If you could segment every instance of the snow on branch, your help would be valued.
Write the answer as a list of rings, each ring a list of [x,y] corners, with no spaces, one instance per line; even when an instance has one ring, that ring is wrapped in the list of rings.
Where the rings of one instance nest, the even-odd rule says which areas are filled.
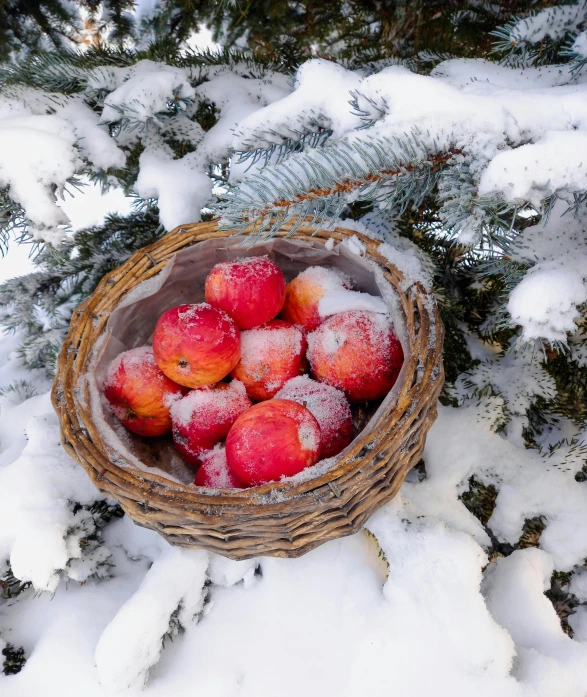
[[[3,71],[7,89],[0,98],[0,140],[7,140],[0,162],[0,240],[15,226],[27,227],[38,239],[57,240],[67,222],[55,198],[80,171],[107,187],[118,181],[146,201],[157,201],[159,219],[165,228],[199,220],[202,210],[218,201],[223,227],[267,238],[295,215],[323,224],[347,213],[360,202],[365,211],[383,209],[394,219],[425,202],[437,217],[437,235],[494,262],[491,273],[486,265],[483,273],[503,276],[506,294],[519,286],[510,305],[504,296],[501,316],[509,310],[506,327],[517,321],[520,336],[562,342],[580,319],[585,275],[579,266],[563,307],[552,294],[538,294],[544,301],[539,312],[518,301],[527,285],[561,259],[554,246],[544,257],[512,261],[511,244],[522,231],[548,215],[556,200],[565,200],[572,211],[553,215],[559,228],[587,202],[585,76],[578,68],[583,34],[574,37],[574,55],[548,64],[529,53],[527,64],[517,69],[485,60],[455,59],[439,62],[428,76],[388,62],[354,69],[323,59],[312,59],[300,65],[291,84],[286,74],[234,54],[176,56],[165,63],[151,55],[108,52],[54,59],[32,59]],[[565,36],[582,29],[580,15],[587,5],[579,4],[546,11],[526,20],[526,37],[547,36],[544,21],[565,27]],[[17,157],[11,144],[15,115],[40,146]],[[59,84],[65,93],[54,94],[46,87]],[[562,314],[557,325],[552,316],[558,306]]]
[[[207,552],[168,547],[150,568],[138,590],[122,607],[104,630],[96,647],[96,662],[101,683],[110,693],[145,686],[149,669],[157,662],[162,651],[164,636],[170,631],[170,625],[175,619],[178,626],[187,627],[202,608],[205,594],[204,589],[208,559]]]
[[[124,51],[98,50],[87,54],[63,53],[27,58],[0,70],[0,83],[4,87],[0,101],[0,190],[10,205],[1,206],[7,212],[0,221],[0,236],[5,244],[10,230],[19,226],[29,238],[53,243],[63,238],[69,220],[57,202],[64,189],[83,174],[109,188],[117,181],[147,198],[158,198],[161,220],[167,230],[182,222],[199,221],[202,209],[212,198],[211,168],[226,163],[232,151],[233,128],[249,114],[289,94],[288,78],[242,52],[179,54],[172,65]]]
[[[538,43],[546,37],[556,40],[562,39],[569,32],[576,32],[584,23],[587,19],[587,2],[584,0],[578,3],[569,5],[562,5],[546,9],[530,17],[517,21],[510,30],[511,41],[515,43]]]
[[[520,147],[498,153],[492,160],[482,174],[479,185],[479,194],[500,191],[506,200],[527,200],[537,205],[543,200],[561,189],[574,192],[587,190],[587,131],[551,131],[537,142],[524,145]]]

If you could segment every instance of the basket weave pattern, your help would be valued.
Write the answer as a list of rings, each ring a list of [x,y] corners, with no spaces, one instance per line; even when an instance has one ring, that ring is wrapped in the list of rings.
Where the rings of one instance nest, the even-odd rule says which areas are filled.
[[[151,246],[136,252],[126,263],[103,278],[95,292],[75,310],[59,359],[52,399],[61,424],[62,442],[67,452],[82,465],[98,489],[107,496],[116,498],[134,522],[158,532],[172,544],[206,549],[237,560],[259,556],[298,557],[325,541],[357,532],[369,517],[396,494],[408,472],[420,460],[427,433],[436,416],[436,404],[443,382],[442,350],[443,328],[434,301],[418,283],[405,292],[399,288],[404,276],[377,252],[377,244],[354,231],[338,228],[327,233],[301,226],[292,238],[309,241],[334,238],[337,243],[354,234],[366,245],[366,255],[378,263],[387,280],[397,289],[406,321],[409,344],[406,375],[395,406],[390,406],[369,434],[360,434],[343,457],[326,473],[299,484],[279,482],[243,490],[227,490],[210,496],[193,487],[176,483],[158,475],[136,469],[129,461],[125,467],[112,463],[108,449],[84,404],[90,401],[79,399],[79,386],[87,368],[93,346],[104,331],[109,315],[130,290],[161,271],[178,250],[203,240],[228,236],[213,222],[181,226]],[[278,235],[285,236],[292,224],[283,228]],[[117,463],[125,460],[123,453],[116,456]]]

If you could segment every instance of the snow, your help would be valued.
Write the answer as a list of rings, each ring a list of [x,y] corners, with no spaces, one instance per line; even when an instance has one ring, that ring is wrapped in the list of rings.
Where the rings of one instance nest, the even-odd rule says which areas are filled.
[[[108,169],[122,169],[126,164],[126,154],[140,142],[143,147],[135,190],[143,199],[158,198],[161,221],[167,231],[179,224],[200,221],[200,211],[210,201],[213,181],[208,175],[210,165],[230,155],[234,130],[238,122],[257,109],[290,93],[287,76],[262,70],[262,77],[252,78],[247,64],[209,66],[200,70],[177,67],[150,60],[141,60],[127,67],[101,66],[80,74],[86,85],[85,94],[55,95],[31,88],[10,87],[3,93],[0,103],[0,185],[10,187],[10,196],[25,209],[31,232],[36,238],[57,241],[63,236],[63,226],[69,221],[57,204],[54,189],[60,195],[68,180],[88,168],[101,174]],[[206,133],[193,118],[201,102],[213,100],[219,112],[219,122]],[[178,159],[167,143],[170,138],[189,143],[195,150]],[[96,113],[83,101],[86,95],[95,96],[106,90],[101,113]],[[197,88],[191,86],[195,81],[204,83]]]
[[[49,400],[49,382],[40,371],[26,372],[15,361],[19,337],[0,337],[0,388],[16,380],[29,380],[38,394],[28,398],[22,389],[0,394],[0,569],[8,568],[31,588],[0,604],[0,649],[7,642],[24,647],[28,661],[17,676],[0,675],[0,692],[7,697],[96,697],[143,694],[148,697],[310,695],[440,697],[585,697],[587,683],[587,487],[574,476],[583,468],[587,429],[562,417],[543,427],[533,449],[522,439],[537,401],[554,399],[556,386],[539,351],[502,354],[498,346],[466,340],[477,363],[453,388],[459,406],[440,406],[423,454],[426,478],[408,477],[397,496],[365,523],[369,532],[329,542],[299,559],[262,558],[236,563],[213,554],[177,548],[125,517],[97,531],[88,507],[103,497],[60,444],[59,425]],[[108,88],[102,122],[138,124],[112,137],[78,98],[51,102],[45,93],[13,87],[0,100],[0,182],[27,211],[35,235],[57,240],[71,215],[55,198],[85,159],[97,168],[120,165],[122,151],[144,140],[137,189],[144,198],[157,197],[164,227],[195,221],[212,194],[207,165],[241,146],[270,145],[286,132],[294,135],[315,128],[317,123],[348,143],[391,142],[418,123],[423,146],[431,150],[460,149],[476,192],[520,205],[557,193],[549,218],[518,231],[506,251],[521,270],[506,307],[518,339],[568,342],[573,359],[585,364],[584,324],[578,320],[587,298],[586,215],[571,210],[575,192],[585,188],[586,119],[584,71],[572,76],[570,67],[514,68],[471,59],[444,61],[425,77],[395,66],[368,77],[318,58],[300,67],[292,91],[285,75],[248,76],[249,67],[210,66],[198,88],[189,70],[146,61],[129,68],[102,67],[91,75],[86,89]],[[403,291],[417,282],[430,289],[435,268],[429,257],[399,233],[391,213],[377,209],[349,227],[375,240],[380,254],[404,274]],[[583,2],[520,21],[512,33],[521,41],[535,41],[579,28],[587,6]],[[547,594],[553,571],[571,573],[568,589],[577,604],[568,619],[574,637],[567,636]],[[485,526],[465,507],[462,498],[472,478],[497,490],[495,505]],[[218,124],[205,134],[187,119],[204,99],[213,99],[221,111]],[[459,242],[475,246],[484,211],[475,209],[454,228]],[[546,526],[533,550],[517,548],[527,520],[540,516]],[[176,160],[163,141],[173,130],[182,132],[196,150]],[[322,299],[344,309],[363,295],[348,291]],[[335,460],[326,460],[291,479],[294,484],[329,470]],[[349,106],[350,89],[373,123],[366,128]],[[365,246],[355,235],[341,249],[364,260]],[[345,338],[344,332],[330,332],[323,344],[333,353]],[[176,96],[184,117],[162,118]],[[79,206],[90,221],[98,218],[83,195]],[[291,162],[291,174],[304,176],[296,156]],[[506,556],[486,554],[497,541]],[[120,438],[112,432],[104,438],[120,449]],[[575,41],[575,51],[584,51],[584,32]],[[97,535],[98,546],[87,545],[88,534]],[[244,168],[233,168],[232,178],[242,177]]]
[[[579,694],[585,687],[587,679],[587,646],[574,641],[565,634],[552,604],[541,592],[549,588],[553,565],[552,558],[546,552],[536,549],[517,550],[507,558],[498,560],[486,577],[484,591],[488,608],[494,617],[509,633],[516,645],[516,664],[513,672],[541,697],[548,697],[555,694]]]
[[[587,554],[587,536],[584,532],[587,521],[587,492],[574,478],[576,470],[564,461],[569,448],[559,450],[550,457],[544,457],[537,451],[503,438],[494,432],[503,397],[481,397],[458,408],[439,407],[439,418],[429,433],[424,456],[428,478],[418,486],[418,495],[435,508],[442,519],[473,535],[480,542],[487,541],[486,535],[476,519],[458,504],[453,488],[452,504],[448,493],[455,485],[459,492],[466,490],[469,478],[474,475],[486,485],[492,484],[499,489],[495,508],[487,524],[499,540],[513,544],[520,538],[525,520],[542,515],[547,519],[547,526],[540,538],[540,548],[552,555],[556,570],[567,571],[582,563]],[[433,501],[437,496],[444,496],[444,501]]]
[[[79,96],[67,97],[48,94],[29,88],[14,88],[6,91],[0,102],[0,185],[9,187],[11,197],[22,206],[30,223],[30,231],[35,238],[56,242],[64,235],[63,226],[68,223],[68,206],[60,200],[68,193],[68,180],[75,175],[79,179],[84,159],[99,169],[125,166],[125,155],[110,136],[106,127],[99,124],[99,116],[83,103]]]
[[[363,256],[366,251],[366,246],[355,234],[349,237],[345,237],[341,244],[345,246],[349,251],[358,256]],[[345,224],[348,226],[348,223]]]
[[[430,276],[425,270],[422,262],[417,253],[410,249],[394,246],[389,243],[384,243],[379,245],[377,251],[383,256],[402,273],[404,277],[400,284],[401,290],[406,290],[416,283],[421,283],[426,290],[431,290],[431,280]]]
[[[547,262],[534,266],[513,290],[508,301],[508,310],[514,323],[522,325],[523,329],[522,336],[528,341],[541,338],[551,341],[566,341],[567,332],[574,333],[577,327],[576,322],[580,316],[579,306],[587,300],[587,268],[578,268],[557,262]]]
[[[201,421],[215,423],[219,421],[230,420],[234,421],[240,414],[250,406],[250,402],[246,396],[246,391],[244,386],[240,381],[235,379],[223,389],[213,390],[206,387],[192,390],[183,398],[174,402],[170,412],[173,422],[183,427],[188,427],[192,420],[196,418]]]
[[[72,102],[57,111],[58,115],[72,124],[74,133],[79,146],[90,162],[102,169],[117,168],[124,168],[126,161],[125,155],[108,133],[107,127],[103,125],[98,125],[99,118],[91,109],[81,102]]]
[[[282,357],[288,364],[301,354],[304,339],[301,331],[294,326],[278,320],[273,320],[265,325],[241,332],[241,360],[240,365],[245,373],[255,381],[264,381],[265,387],[270,390],[274,389],[264,379],[267,375],[267,365],[277,356]]]
[[[328,292],[318,301],[318,310],[321,318],[325,318],[331,315],[346,311],[361,310],[385,314],[388,312],[388,307],[382,298],[362,292],[343,289]]]
[[[52,187],[55,183],[63,188],[67,179],[73,176],[81,163],[74,148],[75,136],[69,123],[56,116],[34,115],[15,118],[5,118],[0,120],[0,186],[9,188],[10,196],[23,207],[37,232],[37,237],[44,235],[40,230],[45,230],[49,240],[54,241],[59,238],[49,228],[58,226],[67,222],[67,218],[56,205]]]
[[[225,448],[224,445],[219,443],[211,450],[200,454],[201,464],[197,472],[194,484],[211,489],[236,488],[242,488],[242,485],[234,476],[228,465]]]
[[[275,396],[276,399],[285,399],[295,401],[304,406],[313,414],[319,424],[322,436],[322,455],[325,455],[324,448],[325,441],[332,448],[332,443],[347,426],[352,423],[352,415],[349,404],[343,392],[325,383],[319,383],[313,380],[307,375],[301,375],[289,380],[279,391]],[[350,440],[350,431],[348,435]]]
[[[218,75],[215,79],[203,83],[196,88],[196,95],[201,99],[206,99],[214,103],[221,110],[218,122],[206,133],[201,146],[201,152],[212,161],[217,161],[217,158],[225,156],[233,149],[238,150],[241,145],[235,132],[250,115],[258,113],[261,107],[269,107],[272,102],[284,99],[291,92],[286,76],[274,73],[262,79],[230,74]]]
[[[572,215],[567,212],[569,201],[560,198],[555,203],[548,219],[525,229],[513,242],[508,251],[514,261],[531,267],[510,295],[509,308],[513,322],[521,324],[523,336],[529,340],[543,337],[552,340],[567,341],[567,332],[576,333],[577,306],[585,301],[587,287],[585,283],[587,276],[587,242],[584,234],[585,214]]]
[[[532,205],[539,209],[545,198],[555,195],[568,206],[574,205],[573,195],[587,189],[585,161],[587,154],[587,114],[585,110],[585,71],[576,71],[576,64],[513,67],[477,59],[452,59],[439,63],[429,75],[418,75],[399,65],[389,66],[367,76],[358,70],[351,71],[323,59],[311,59],[298,70],[293,92],[246,117],[235,131],[236,147],[267,146],[295,133],[299,136],[320,126],[334,129],[325,148],[290,155],[281,164],[271,162],[261,175],[258,169],[240,183],[236,196],[253,217],[287,200],[298,201],[296,211],[305,213],[306,198],[299,192],[338,186],[354,178],[365,181],[360,189],[351,185],[340,190],[341,205],[365,196],[377,166],[368,163],[384,150],[393,171],[419,159],[454,152],[449,171],[440,174],[441,221],[460,244],[475,248],[492,234],[493,219],[487,212],[488,201],[509,202],[513,208]],[[511,324],[521,326],[521,341],[567,341],[567,334],[576,332],[577,307],[585,303],[585,257],[574,260],[564,286],[553,290],[549,280],[560,260],[559,247],[551,245],[547,253],[544,246],[541,261],[555,265],[527,270],[527,283],[521,285],[509,308]],[[359,222],[344,220],[347,227],[384,239],[378,251],[403,273],[402,291],[419,282],[430,290],[434,267],[430,259],[395,232],[392,218],[385,222],[385,211],[376,209]],[[519,21],[512,31],[515,41],[541,41],[545,36],[558,37],[568,31],[578,31],[587,13],[587,5],[581,4],[550,9]],[[562,235],[572,216],[555,205],[556,213],[550,217]],[[527,300],[539,284],[550,286],[533,308]],[[378,191],[377,204],[385,209],[387,191],[393,191],[392,180]],[[355,236],[343,244],[359,255],[365,254],[360,241]],[[334,143],[344,155],[346,164],[334,164]],[[354,100],[355,108],[343,111],[338,99]],[[506,252],[514,252],[517,245],[515,238]],[[530,253],[531,237],[523,231]],[[537,260],[527,254],[530,268]],[[458,167],[463,179],[453,177]]]
[[[432,76],[438,77],[460,89],[470,86],[475,82],[491,83],[493,85],[508,89],[527,90],[533,90],[537,87],[553,87],[567,84],[573,77],[572,71],[568,65],[562,65],[515,68],[482,59],[459,59],[444,60],[431,71]]]
[[[587,31],[584,31],[578,34],[572,46],[572,51],[577,54],[581,58],[587,58]]]
[[[378,253],[398,269],[403,274],[404,278],[400,283],[401,290],[406,290],[415,283],[419,282],[426,290],[430,291],[432,287],[432,278],[434,271],[434,264],[429,256],[422,249],[412,242],[399,234],[396,224],[397,220],[392,216],[386,215],[384,211],[372,211],[360,219],[360,223],[364,229],[364,234],[378,241],[384,241],[377,248]]]
[[[57,419],[52,409],[48,394],[43,394],[16,406],[4,402],[0,407],[0,440],[4,445],[0,475],[0,558],[9,559],[14,572],[22,581],[31,581],[37,589],[55,591],[61,574],[68,575],[68,560],[82,556],[78,535],[70,531],[76,521],[69,505],[70,500],[89,504],[101,497],[85,474],[63,451],[60,445]],[[12,448],[6,446],[14,443]]]
[[[546,371],[538,356],[529,351],[510,352],[504,357],[479,354],[475,357],[482,360],[472,370],[459,376],[456,383],[456,394],[461,398],[472,398],[490,389],[492,394],[503,397],[507,406],[507,416],[502,410],[501,417],[504,421],[509,421],[506,430],[509,438],[515,440],[518,444],[522,444],[522,430],[528,426],[528,410],[538,397],[550,402],[556,395],[556,385],[554,380]]]
[[[139,376],[144,369],[158,367],[151,346],[141,346],[119,354],[110,364],[104,380],[105,387],[113,383],[116,379],[116,374],[121,367]]]
[[[481,176],[479,187],[479,194],[486,194],[499,191],[510,201],[527,199],[539,206],[541,200],[559,190],[578,191],[587,189],[587,173],[585,165],[587,158],[587,132],[575,131],[566,132],[549,131],[537,142],[499,153],[493,158]]]
[[[153,696],[211,694],[274,695],[277,682],[284,697],[305,691],[354,697],[391,691],[411,697],[434,693],[455,696],[553,697],[563,685],[569,697],[582,697],[586,686],[584,646],[563,634],[549,600],[543,594],[551,570],[581,564],[587,547],[579,548],[587,502],[572,475],[552,468],[539,455],[502,439],[482,417],[489,405],[440,408],[439,421],[433,426],[424,455],[428,477],[422,483],[405,483],[399,495],[367,523],[389,562],[389,571],[382,571],[375,541],[362,534],[328,543],[298,560],[264,558],[236,563],[211,554],[209,563],[202,553],[170,548],[156,533],[138,528],[126,517],[106,527],[103,537],[113,560],[112,578],[99,582],[57,584],[54,601],[27,593],[0,607],[0,636],[26,649],[28,662],[18,676],[0,676],[0,690],[9,697],[75,695],[134,694],[147,681],[144,694]],[[12,423],[28,420],[27,430],[38,437],[12,465],[1,464],[0,473],[25,468],[21,479],[4,479],[2,507],[11,502],[11,516],[0,525],[1,531],[16,529],[37,516],[25,491],[47,489],[43,467],[57,477],[56,462],[68,476],[58,480],[65,497],[48,496],[47,503],[59,516],[43,519],[42,538],[61,535],[71,516],[66,499],[89,500],[98,495],[80,468],[59,451],[56,420],[45,394],[2,413],[0,441],[3,448],[19,437]],[[549,520],[539,550],[522,550],[488,565],[482,546],[489,543],[483,529],[458,498],[472,473],[497,483],[500,491],[490,527],[499,532],[500,510],[517,526],[508,539],[520,534],[524,519],[538,510]],[[178,623],[184,629],[163,647],[161,639],[179,606]],[[546,533],[566,519],[567,529],[551,547]],[[202,611],[204,579],[210,579],[210,599]],[[570,617],[579,634],[582,611]],[[62,561],[52,544],[53,568]],[[36,458],[34,477],[25,463]],[[323,671],[326,664],[339,666],[335,672]],[[291,666],[304,664],[304,671],[291,671]],[[582,588],[581,574],[572,589]],[[43,414],[41,431],[35,413]],[[29,565],[37,554],[29,550]]]
[[[569,617],[569,624],[573,631],[573,636],[576,641],[587,643],[587,606],[582,605],[577,608],[575,613]]]
[[[302,450],[307,450],[315,452],[319,447],[320,443],[319,432],[316,431],[316,428],[309,424],[301,423],[298,426],[298,439]]]
[[[185,101],[194,99],[195,93],[189,82],[189,75],[186,70],[148,60],[142,60],[126,69],[112,69],[119,76],[119,84],[105,99],[101,118],[104,123],[109,123],[118,121],[120,117],[144,121],[149,118],[157,119],[158,114],[169,110],[168,104],[172,100]]]
[[[587,569],[575,573],[572,578],[570,584],[569,591],[578,598],[579,601],[583,602],[587,602]]]
[[[239,127],[233,144],[236,149],[249,149],[253,146],[264,147],[281,142],[282,134],[297,139],[302,129],[317,130],[317,126],[324,129],[332,129],[334,137],[338,137],[354,126],[356,119],[349,107],[350,92],[360,86],[361,78],[358,74],[330,61],[322,59],[313,59],[304,63],[296,72],[293,92],[263,109],[255,111],[239,122]],[[304,118],[301,113],[310,103],[320,116],[317,124],[311,112]]]
[[[110,692],[119,692],[126,689],[143,686],[146,682],[148,670],[158,661],[162,650],[162,638],[168,632],[171,615],[179,608],[178,620],[181,626],[189,626],[204,604],[204,584],[208,562],[207,553],[200,551],[189,551],[168,547],[152,565],[138,590],[119,610],[116,616],[105,628],[96,647],[96,664],[100,683]]]
[[[587,18],[587,3],[583,0],[580,2],[564,6],[552,7],[539,12],[532,16],[518,21],[511,30],[512,41],[519,43],[525,42],[532,43],[537,43],[548,37],[555,39],[562,39],[567,32],[575,31]]]
[[[213,180],[208,176],[209,164],[215,163],[231,154],[233,132],[238,122],[257,109],[283,97],[289,90],[285,76],[275,73],[260,79],[232,74],[225,67],[211,68],[210,79],[195,88],[191,87],[189,70],[150,61],[141,61],[128,69],[114,69],[108,79],[119,86],[106,99],[101,119],[106,122],[119,122],[129,119],[144,125],[141,137],[147,146],[139,159],[139,175],[134,189],[143,198],[157,198],[161,223],[168,231],[180,224],[200,221],[201,210],[211,199]],[[188,118],[202,101],[213,101],[218,111],[218,122],[205,133],[199,125]],[[174,159],[173,153],[163,140],[162,134],[191,142],[197,149],[178,159]],[[162,122],[157,114],[169,112],[169,103],[177,101],[184,113]],[[120,139],[138,137],[121,131]],[[125,74],[118,74],[116,70],[125,70]],[[146,126],[152,121],[156,128]]]
[[[330,315],[331,319],[323,324],[308,336],[308,358],[312,362],[314,353],[323,351],[329,354],[335,354],[345,343],[349,339],[356,341],[359,346],[370,349],[381,358],[387,357],[391,349],[392,342],[390,335],[394,333],[393,324],[389,315],[371,311],[361,310],[356,310],[340,315]]]
[[[354,285],[349,276],[338,269],[329,267],[315,266],[310,266],[300,273],[296,278],[317,286],[324,295],[341,289],[345,287],[350,289]]]
[[[282,274],[277,265],[269,259],[267,255],[259,255],[257,256],[243,257],[228,261],[218,263],[212,269],[218,277],[224,279],[230,284],[239,283],[246,285],[253,284],[258,284],[257,287],[263,287],[262,284],[267,282],[268,277],[275,276],[283,278]]]
[[[182,223],[198,222],[201,218],[201,208],[209,201],[212,190],[212,182],[207,175],[193,168],[192,163],[194,157],[190,154],[176,161],[147,150],[139,158],[140,171],[135,186],[137,193],[144,198],[157,198],[160,214],[160,221],[168,232]]]

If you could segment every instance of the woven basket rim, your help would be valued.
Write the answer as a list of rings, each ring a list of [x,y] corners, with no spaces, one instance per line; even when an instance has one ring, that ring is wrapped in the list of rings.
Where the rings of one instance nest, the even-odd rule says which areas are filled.
[[[92,420],[76,395],[83,372],[77,363],[73,370],[66,367],[68,353],[79,339],[78,321],[86,314],[99,319],[99,336],[103,334],[109,313],[101,314],[105,299],[119,303],[126,293],[117,291],[118,281],[143,265],[146,258],[152,264],[147,274],[143,274],[137,284],[157,274],[167,265],[173,253],[185,247],[181,239],[182,234],[197,227],[207,239],[230,237],[226,232],[218,229],[216,221],[202,223],[178,226],[166,236],[172,241],[164,260],[156,259],[161,240],[136,252],[122,265],[104,277],[94,292],[73,313],[72,324],[59,357],[59,368],[52,393],[54,406],[60,414],[60,401],[65,398],[70,416],[74,412],[80,428],[75,434],[77,447],[88,461],[93,463],[99,480],[101,470],[108,469],[109,480],[118,481],[121,491],[128,483],[145,492],[145,499],[180,507],[201,504],[209,506],[246,503],[262,507],[265,513],[278,512],[293,498],[310,495],[327,484],[336,493],[336,480],[360,469],[361,452],[374,449],[382,425],[388,431],[403,416],[413,402],[426,397],[422,388],[431,382],[442,384],[443,371],[436,358],[442,349],[443,329],[433,296],[419,283],[412,284],[409,288],[420,314],[420,328],[406,326],[409,346],[404,382],[394,403],[389,405],[368,433],[359,433],[344,456],[325,472],[298,483],[285,480],[245,489],[217,489],[204,493],[200,487],[180,483],[157,474],[139,470],[120,452],[115,457],[126,464],[122,467],[112,462],[112,449],[96,428],[87,433]],[[376,248],[379,244],[361,233],[341,225],[327,231],[316,229],[307,225],[300,225],[291,239],[333,239],[339,242],[350,235],[355,236],[364,244],[370,258],[377,262],[398,293],[404,314],[410,300],[400,287],[405,278],[402,272],[390,263]],[[435,332],[434,342],[425,346],[418,345],[418,336],[429,336],[433,325]],[[418,362],[424,363],[424,369],[415,386],[411,385]],[[290,237],[293,221],[276,233],[278,237]],[[87,365],[90,353],[86,353],[83,365]],[[90,404],[86,386],[86,404]],[[435,399],[439,388],[432,391]]]

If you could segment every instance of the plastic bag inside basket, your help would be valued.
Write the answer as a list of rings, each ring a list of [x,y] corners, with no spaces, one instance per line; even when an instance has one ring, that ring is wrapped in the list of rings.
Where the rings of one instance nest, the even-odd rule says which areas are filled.
[[[95,347],[87,377],[93,419],[109,451],[112,460],[122,466],[128,466],[128,460],[138,469],[154,471],[180,483],[193,482],[193,469],[184,463],[175,450],[170,435],[157,438],[144,438],[127,431],[111,413],[102,394],[103,377],[111,360],[123,351],[150,343],[158,317],[168,309],[184,303],[204,302],[204,284],[210,270],[217,262],[240,257],[266,255],[278,264],[288,282],[310,265],[330,266],[342,270],[354,280],[358,290],[382,297],[388,306],[406,356],[409,352],[404,316],[395,290],[386,280],[375,262],[358,254],[356,247],[345,242],[330,250],[318,239],[311,243],[290,239],[273,239],[250,247],[242,245],[242,237],[208,239],[178,251],[159,274],[135,286],[111,314],[104,333]],[[390,403],[396,398],[404,378],[405,363],[393,389],[382,402],[372,403],[369,408],[353,407],[355,434],[370,430]],[[344,452],[335,458],[321,462],[297,476],[306,478],[326,471]]]

